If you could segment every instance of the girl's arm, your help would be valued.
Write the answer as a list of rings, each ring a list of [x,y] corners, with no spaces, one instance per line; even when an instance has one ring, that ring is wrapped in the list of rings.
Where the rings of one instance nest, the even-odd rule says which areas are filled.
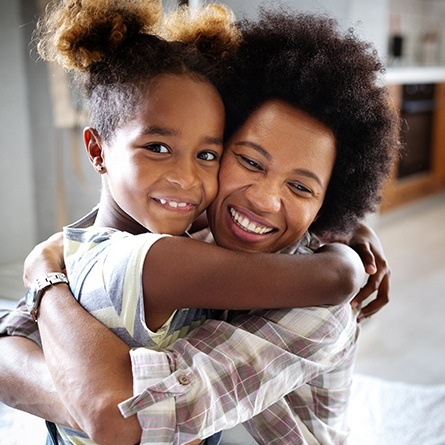
[[[314,255],[285,255],[237,252],[184,237],[166,237],[157,241],[148,251],[143,270],[143,285],[145,301],[146,319],[150,326],[162,325],[176,308],[255,309],[306,307],[326,304],[335,305],[351,299],[357,294],[365,280],[364,268],[357,254],[346,246],[340,244],[331,248],[323,247]]]

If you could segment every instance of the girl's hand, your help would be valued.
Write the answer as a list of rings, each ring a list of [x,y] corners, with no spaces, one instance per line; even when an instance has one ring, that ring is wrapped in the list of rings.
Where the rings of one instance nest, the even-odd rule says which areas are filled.
[[[362,260],[366,271],[370,275],[366,284],[351,302],[354,307],[360,307],[366,299],[376,292],[375,297],[363,307],[361,307],[358,319],[359,322],[370,317],[376,313],[389,302],[390,280],[391,271],[380,241],[374,231],[369,227],[362,224],[357,229],[349,241],[349,246],[356,251]]]
[[[26,287],[31,286],[29,285],[39,277],[52,272],[63,272],[65,267],[63,253],[63,234],[60,232],[53,235],[49,238],[36,246],[27,257],[25,260],[24,266],[23,281]]]

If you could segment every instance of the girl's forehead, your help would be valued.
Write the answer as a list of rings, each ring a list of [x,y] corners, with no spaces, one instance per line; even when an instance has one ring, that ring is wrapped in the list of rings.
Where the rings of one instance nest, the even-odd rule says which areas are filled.
[[[217,138],[222,140],[224,126],[225,112],[221,97],[215,87],[209,82],[198,81],[186,75],[167,75],[161,76],[141,91],[141,96],[138,103],[124,125],[119,129],[133,134],[167,136],[182,136],[194,133],[197,138]]]

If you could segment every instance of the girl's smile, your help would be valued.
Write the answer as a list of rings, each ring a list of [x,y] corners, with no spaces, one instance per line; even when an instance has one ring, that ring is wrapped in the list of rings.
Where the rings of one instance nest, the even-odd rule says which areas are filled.
[[[96,224],[109,226],[132,233],[139,233],[149,230],[153,232],[180,235],[211,203],[217,192],[217,178],[222,150],[222,140],[224,124],[224,108],[218,92],[209,82],[186,75],[161,75],[143,89],[143,95],[134,117],[119,127],[109,144],[99,141],[100,154],[97,147],[89,156],[97,162],[99,156],[105,169],[103,173],[104,185],[99,213]]]

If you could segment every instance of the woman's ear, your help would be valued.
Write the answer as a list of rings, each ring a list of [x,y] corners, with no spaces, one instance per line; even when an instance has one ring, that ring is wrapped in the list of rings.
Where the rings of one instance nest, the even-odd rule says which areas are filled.
[[[88,155],[90,162],[99,174],[105,173],[106,169],[105,170],[104,162],[102,142],[100,137],[95,129],[91,127],[86,127],[83,132],[84,145]]]

